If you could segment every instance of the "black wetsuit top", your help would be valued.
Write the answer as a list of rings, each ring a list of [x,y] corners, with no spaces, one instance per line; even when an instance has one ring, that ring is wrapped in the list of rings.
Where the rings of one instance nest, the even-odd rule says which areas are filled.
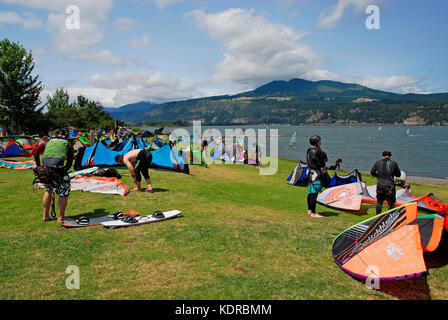
[[[307,163],[310,169],[317,170],[315,171],[321,172],[321,168],[325,167],[328,159],[326,153],[319,149],[313,148],[309,148],[307,151]]]
[[[397,163],[389,159],[381,159],[376,162],[372,168],[370,174],[373,176],[378,178],[378,186],[383,186],[394,187],[394,177],[400,177],[401,173]]]

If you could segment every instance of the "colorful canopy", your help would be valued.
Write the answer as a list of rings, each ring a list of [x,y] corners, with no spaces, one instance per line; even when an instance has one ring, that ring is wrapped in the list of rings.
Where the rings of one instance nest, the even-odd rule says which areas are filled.
[[[417,218],[417,203],[413,202],[395,208],[384,213],[369,219],[346,230],[337,236],[333,243],[332,251],[335,263],[344,271],[355,278],[361,279],[400,280],[416,277],[424,274],[427,270],[424,259],[423,251],[433,251],[439,246],[445,218],[439,215],[428,215]]]

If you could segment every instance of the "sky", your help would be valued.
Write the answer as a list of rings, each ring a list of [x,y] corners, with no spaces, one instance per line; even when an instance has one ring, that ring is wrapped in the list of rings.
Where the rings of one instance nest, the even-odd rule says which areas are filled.
[[[364,85],[371,88],[399,93],[427,93],[448,92],[448,71],[446,59],[448,48],[447,33],[448,0],[417,1],[399,0],[239,0],[0,0],[0,37],[19,43],[33,54],[36,66],[35,70],[45,87],[41,100],[61,86],[68,91],[72,99],[81,94],[110,108],[142,101],[157,103],[248,91],[271,81],[301,78],[313,81],[322,80],[333,80]]]

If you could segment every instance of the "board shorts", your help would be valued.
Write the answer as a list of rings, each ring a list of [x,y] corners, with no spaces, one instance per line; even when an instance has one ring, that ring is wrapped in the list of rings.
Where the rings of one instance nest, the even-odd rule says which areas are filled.
[[[45,190],[50,192],[54,192],[60,197],[68,197],[71,191],[70,184],[70,178],[66,170],[62,167],[60,167],[60,161],[59,163],[53,159],[42,159],[42,164],[47,166],[51,171],[52,177],[54,177],[54,182],[44,185]]]
[[[308,193],[311,194],[316,193],[320,193],[322,190],[322,184],[320,179],[318,179],[312,182],[310,181],[308,184]]]

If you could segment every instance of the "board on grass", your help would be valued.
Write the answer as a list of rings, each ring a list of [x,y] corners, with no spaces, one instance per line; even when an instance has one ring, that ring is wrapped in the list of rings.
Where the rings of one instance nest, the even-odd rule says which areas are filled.
[[[135,219],[124,219],[109,221],[102,222],[102,225],[107,228],[118,228],[134,226],[163,221],[179,217],[182,212],[178,210],[170,210],[172,211],[160,212],[160,211],[150,215],[141,216],[137,216],[133,217]]]
[[[124,218],[127,215],[132,215],[134,216],[139,214],[134,211],[129,211],[125,212],[117,211],[115,213],[98,217],[91,218],[87,216],[82,216],[76,219],[66,219],[60,224],[63,226],[68,228],[83,227],[87,227],[99,225],[103,225],[101,223],[113,221]]]
[[[104,216],[98,217],[93,218],[83,217],[76,219],[66,219],[60,224],[63,226],[67,228],[86,227],[100,225],[105,222],[114,221],[114,218],[108,215]]]

